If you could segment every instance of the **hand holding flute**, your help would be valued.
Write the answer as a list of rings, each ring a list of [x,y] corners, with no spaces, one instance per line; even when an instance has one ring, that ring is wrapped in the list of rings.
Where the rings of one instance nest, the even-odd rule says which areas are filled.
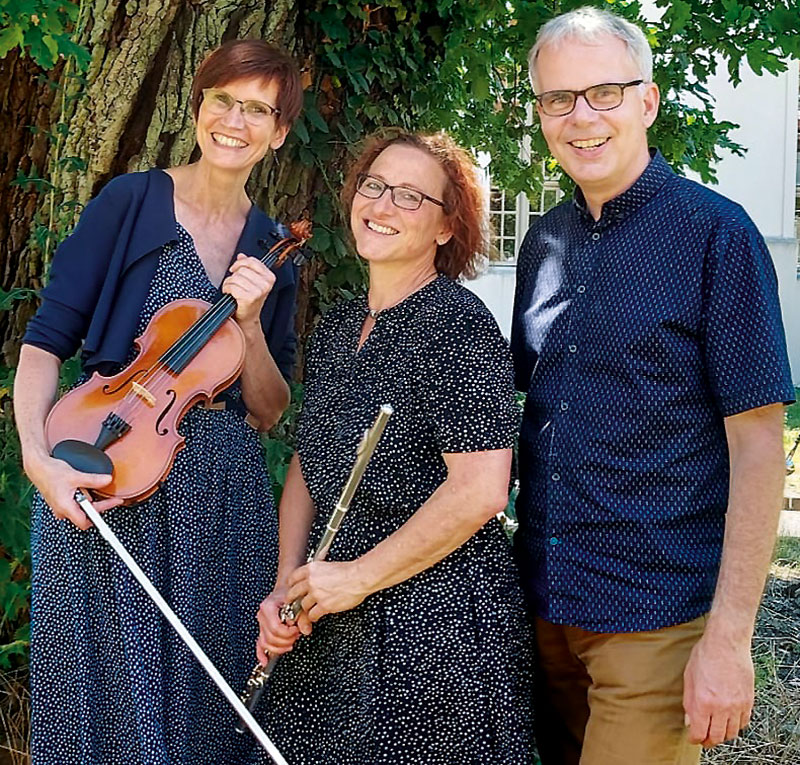
[[[279,657],[291,649],[300,634],[311,634],[311,623],[326,613],[355,607],[368,593],[351,588],[357,577],[342,579],[342,574],[358,565],[354,562],[327,564],[323,562],[343,520],[373,452],[393,411],[391,406],[383,404],[374,423],[365,433],[357,449],[355,463],[339,499],[328,520],[323,535],[306,564],[294,570],[284,584],[281,573],[292,569],[291,561],[286,559],[287,549],[293,550],[295,567],[299,560],[300,551],[305,545],[314,515],[314,506],[301,475],[297,455],[292,459],[281,505],[285,503],[294,507],[295,512],[281,516],[281,559],[279,563],[278,585],[261,605],[257,616],[261,630],[256,648],[259,665],[253,670],[243,699],[249,711],[253,709]],[[324,594],[324,604],[318,601]]]

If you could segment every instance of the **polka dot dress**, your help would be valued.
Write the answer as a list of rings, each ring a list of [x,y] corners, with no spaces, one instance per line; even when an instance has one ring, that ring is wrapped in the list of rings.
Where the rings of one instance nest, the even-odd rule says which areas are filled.
[[[292,765],[520,765],[531,762],[530,641],[520,586],[508,542],[498,522],[494,519],[463,546],[432,567],[402,583],[372,595],[354,610],[326,616],[279,662],[260,705],[267,729]],[[310,540],[316,543],[350,471],[361,434],[372,423],[381,404],[390,403],[395,410],[329,554],[329,560],[351,560],[365,553],[401,526],[447,477],[442,453],[510,448],[519,415],[513,399],[509,352],[491,316],[477,298],[461,286],[441,276],[398,305],[382,312],[361,350],[356,347],[368,309],[364,298],[338,305],[328,312],[317,330],[309,350],[304,407],[298,429],[298,451],[305,480],[318,509]]]
[[[254,754],[254,739],[234,733],[235,713],[114,552],[94,529],[84,533],[66,521],[58,521],[37,493],[32,509],[32,644],[31,651],[32,749],[34,765],[212,765],[247,762]],[[277,520],[257,434],[237,413],[193,407],[179,426],[186,440],[163,487],[140,505],[111,509],[104,518],[234,689],[242,689],[253,663],[257,626],[254,617],[260,601],[269,590],[277,552]],[[179,243],[164,247],[140,320],[137,335],[158,309],[173,299],[191,297],[214,302],[220,294],[209,281],[188,233],[179,227]]]

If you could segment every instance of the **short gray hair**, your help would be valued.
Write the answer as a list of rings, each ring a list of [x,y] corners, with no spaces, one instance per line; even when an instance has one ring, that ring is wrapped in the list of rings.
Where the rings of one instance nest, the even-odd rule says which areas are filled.
[[[541,48],[547,45],[558,44],[567,39],[571,39],[589,43],[595,42],[604,35],[609,35],[619,39],[626,44],[630,57],[639,69],[641,78],[646,82],[652,81],[652,51],[643,32],[639,27],[611,12],[586,6],[555,17],[541,27],[535,42],[528,55],[529,74],[532,87],[536,92],[535,79],[535,65]]]

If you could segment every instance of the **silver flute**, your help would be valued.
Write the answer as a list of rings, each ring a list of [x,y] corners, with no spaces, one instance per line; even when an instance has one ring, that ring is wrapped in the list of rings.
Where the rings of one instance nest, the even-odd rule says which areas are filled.
[[[329,518],[323,535],[316,548],[308,557],[308,562],[324,560],[342,523],[368,464],[377,446],[393,410],[390,405],[384,403],[381,407],[373,424],[364,434],[357,448],[355,463],[337,503]],[[266,684],[281,656],[271,656],[266,665],[257,664],[251,673],[241,700],[251,716],[265,688]],[[302,610],[301,598],[282,606],[279,613],[283,623],[294,623]],[[235,730],[243,734],[248,727],[241,717]]]

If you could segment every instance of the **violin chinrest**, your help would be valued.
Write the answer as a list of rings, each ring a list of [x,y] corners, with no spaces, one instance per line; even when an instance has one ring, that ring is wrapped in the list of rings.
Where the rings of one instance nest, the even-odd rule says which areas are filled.
[[[63,460],[76,470],[87,473],[108,474],[113,474],[113,464],[110,458],[102,451],[96,447],[86,442],[72,439],[67,439],[56,444],[52,451],[52,456],[57,459]]]

